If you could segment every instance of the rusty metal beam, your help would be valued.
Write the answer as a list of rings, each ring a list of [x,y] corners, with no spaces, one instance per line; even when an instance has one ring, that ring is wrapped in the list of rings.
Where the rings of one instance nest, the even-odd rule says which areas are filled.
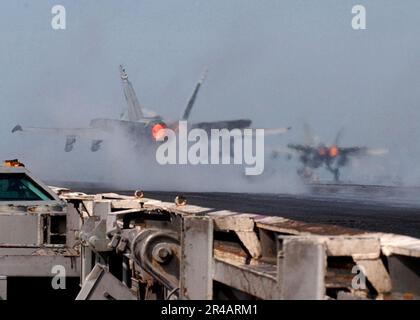
[[[280,289],[277,284],[276,273],[276,266],[268,264],[260,264],[256,266],[241,264],[234,265],[229,262],[220,260],[215,257],[213,264],[213,280],[217,281],[224,284],[259,298],[267,300],[274,300],[280,298]]]

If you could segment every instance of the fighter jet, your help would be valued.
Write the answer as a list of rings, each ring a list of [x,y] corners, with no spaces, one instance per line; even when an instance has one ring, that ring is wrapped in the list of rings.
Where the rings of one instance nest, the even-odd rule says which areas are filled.
[[[126,137],[134,142],[136,146],[155,144],[161,139],[165,128],[170,128],[176,131],[179,121],[173,121],[165,119],[161,116],[147,110],[141,106],[134,89],[128,78],[128,74],[122,65],[119,65],[120,75],[127,107],[121,115],[119,119],[113,119],[97,118],[90,121],[89,127],[85,128],[54,128],[24,127],[18,124],[12,129],[12,133],[19,132],[25,132],[53,134],[61,134],[66,136],[66,140],[64,150],[68,152],[72,151],[78,138],[91,139],[91,145],[90,150],[93,152],[100,150],[102,144],[116,134],[123,133]],[[252,121],[248,119],[238,119],[234,120],[230,120],[210,122],[201,122],[189,124],[190,129],[199,128],[206,130],[208,133],[212,129],[242,129],[250,127]],[[184,111],[179,120],[185,121],[189,119],[193,107],[197,99],[198,94],[207,74],[207,68],[197,83]],[[276,129],[268,129],[266,134],[272,135],[281,134],[289,130],[291,128],[278,128]]]
[[[389,152],[387,149],[372,149],[364,146],[344,147],[339,146],[339,141],[344,130],[340,130],[336,136],[333,144],[327,145],[323,143],[316,143],[317,138],[312,133],[308,125],[304,125],[305,137],[305,142],[302,144],[287,144],[287,150],[281,149],[275,150],[271,153],[274,158],[278,157],[282,153],[286,153],[289,160],[294,156],[297,156],[302,166],[297,171],[299,176],[306,180],[312,180],[314,176],[313,170],[323,167],[328,171],[333,174],[334,181],[338,182],[340,178],[340,168],[349,165],[351,157],[358,157],[370,155],[383,155]]]

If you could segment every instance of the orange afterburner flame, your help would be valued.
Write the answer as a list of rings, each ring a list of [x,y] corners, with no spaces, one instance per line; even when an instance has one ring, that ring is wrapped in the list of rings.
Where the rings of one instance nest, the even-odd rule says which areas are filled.
[[[337,157],[339,154],[339,150],[337,146],[333,146],[329,149],[329,153],[330,157]]]
[[[163,130],[167,128],[167,126],[165,124],[161,123],[156,123],[152,128],[152,135],[155,140],[158,140],[163,138],[165,134],[165,130]]]

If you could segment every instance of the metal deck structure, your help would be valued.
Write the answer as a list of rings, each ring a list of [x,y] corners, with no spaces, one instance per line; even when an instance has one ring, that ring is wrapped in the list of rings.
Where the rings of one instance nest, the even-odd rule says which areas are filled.
[[[44,200],[24,200],[19,198],[18,191],[8,191],[16,196],[15,200],[8,200],[0,199],[0,299],[7,299],[8,283],[11,278],[46,278],[48,282],[53,275],[52,268],[57,265],[65,267],[67,277],[78,278],[79,274],[80,257],[79,251],[66,243],[72,238],[67,223],[72,219],[68,219],[66,202],[62,200],[48,187],[23,167],[0,167],[0,177],[20,177],[27,179],[47,196]]]
[[[163,202],[142,197],[143,192],[137,192],[136,196],[126,196],[115,194],[102,194],[90,195],[57,188],[56,192],[69,204],[69,214],[73,211],[84,219],[78,237],[82,245],[82,288],[78,299],[254,299],[418,299],[420,295],[420,240],[412,237],[385,233],[375,233],[339,227],[300,222],[280,217],[266,216],[250,213],[241,213],[189,205],[186,198],[178,197],[174,203]]]
[[[164,202],[144,197],[143,191],[136,191],[133,196],[110,193],[88,194],[55,187],[48,187],[23,167],[0,167],[0,299],[7,299],[9,280],[17,278],[42,278],[51,283],[56,266],[64,268],[66,278],[80,279],[79,300],[147,299],[299,299],[420,299],[420,240],[412,237],[387,233],[370,232],[337,226],[303,222],[276,216],[269,216],[190,205],[185,197],[177,196],[174,202]]]

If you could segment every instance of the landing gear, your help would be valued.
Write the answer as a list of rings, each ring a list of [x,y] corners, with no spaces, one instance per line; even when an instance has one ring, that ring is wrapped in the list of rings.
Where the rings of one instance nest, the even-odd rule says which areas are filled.
[[[339,182],[340,172],[339,174],[339,170],[338,168],[334,170],[334,180],[335,182]]]
[[[340,172],[338,167],[336,168],[332,168],[328,166],[327,169],[329,171],[334,175],[334,182],[339,182],[340,176]]]

